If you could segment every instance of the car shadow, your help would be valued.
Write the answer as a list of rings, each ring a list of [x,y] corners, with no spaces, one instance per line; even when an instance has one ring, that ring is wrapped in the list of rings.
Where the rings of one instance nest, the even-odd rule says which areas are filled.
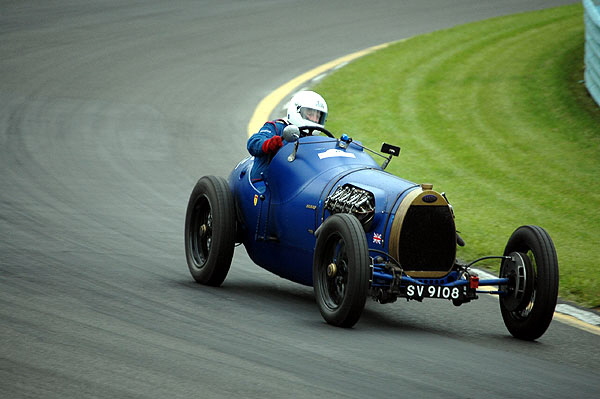
[[[367,298],[366,306],[357,324],[351,330],[356,334],[371,334],[376,331],[384,333],[402,334],[423,333],[436,335],[452,339],[467,340],[481,342],[490,347],[501,344],[515,348],[536,346],[537,342],[526,342],[514,338],[506,331],[499,313],[485,316],[473,315],[474,308],[469,309],[465,306],[458,308],[446,303],[421,303],[407,302],[400,299],[395,303],[382,305]],[[296,284],[283,279],[271,278],[267,281],[230,278],[221,287],[212,287],[199,284],[192,280],[178,281],[174,284],[190,292],[188,296],[191,304],[206,305],[207,300],[216,302],[233,301],[261,313],[289,313],[291,317],[296,317],[309,328],[337,328],[326,323],[319,313],[314,297],[313,288]]]

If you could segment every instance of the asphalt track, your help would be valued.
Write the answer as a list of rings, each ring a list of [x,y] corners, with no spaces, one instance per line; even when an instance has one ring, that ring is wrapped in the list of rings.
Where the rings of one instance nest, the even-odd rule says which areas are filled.
[[[361,321],[350,331],[329,326],[320,319],[311,289],[279,279],[252,264],[242,248],[237,248],[231,272],[221,289],[196,285],[187,271],[183,249],[183,223],[188,195],[199,176],[210,174],[225,176],[245,154],[248,124],[258,103],[280,86],[323,64],[376,45],[474,20],[568,3],[573,1],[434,0],[430,1],[141,1],[1,1],[0,13],[0,398],[371,397],[600,397],[600,336],[555,320],[541,340],[532,343],[515,340],[505,331],[495,299],[486,297],[458,308],[442,302],[379,304],[369,302]]]

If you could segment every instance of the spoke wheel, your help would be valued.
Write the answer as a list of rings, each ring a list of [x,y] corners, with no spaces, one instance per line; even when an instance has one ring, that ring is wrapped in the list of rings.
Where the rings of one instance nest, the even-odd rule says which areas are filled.
[[[221,285],[230,269],[235,243],[235,212],[232,195],[230,191],[226,180],[220,177],[206,176],[199,180],[193,190],[188,203],[185,226],[185,248],[188,267],[193,277],[198,283],[215,286]]]
[[[501,287],[508,293],[500,297],[500,307],[505,326],[514,337],[525,340],[534,340],[542,336],[548,328],[553,316],[557,300],[559,280],[558,261],[554,245],[549,235],[543,228],[536,226],[520,226],[511,236],[503,254],[517,260],[516,266],[508,260],[503,261],[500,272],[500,277],[508,277],[511,282],[508,286]]]
[[[369,280],[369,265],[368,248],[364,231],[361,224],[352,214],[337,214],[328,218],[319,230],[314,256],[313,269],[313,282],[316,300],[320,311],[324,319],[330,324],[342,327],[352,327],[359,319],[365,306]]]

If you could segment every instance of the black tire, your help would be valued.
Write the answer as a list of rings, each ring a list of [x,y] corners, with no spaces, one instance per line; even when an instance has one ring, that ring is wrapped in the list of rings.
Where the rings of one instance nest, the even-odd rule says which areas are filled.
[[[531,261],[525,269],[529,270],[527,280],[533,278],[533,282],[528,280],[524,285],[526,296],[518,307],[514,306],[514,301],[500,297],[500,307],[505,326],[514,337],[525,340],[535,340],[544,334],[552,320],[558,297],[559,276],[558,261],[554,245],[549,235],[543,228],[529,225],[520,227],[514,231],[507,244],[504,253],[505,257],[517,252]],[[508,269],[503,262],[501,269],[500,276],[505,278],[503,270]]]
[[[235,228],[236,224],[234,202],[233,197],[226,180],[222,177],[210,176],[204,176],[197,182],[190,196],[187,209],[185,224],[185,249],[188,267],[193,278],[199,283],[212,286],[220,286],[226,277],[231,265],[235,244]]]
[[[368,291],[369,279],[369,260],[368,247],[364,230],[357,218],[349,214],[336,214],[329,217],[319,229],[314,255],[313,268],[313,283],[316,300],[321,314],[327,323],[337,326],[349,328],[355,325],[359,319],[364,308]]]

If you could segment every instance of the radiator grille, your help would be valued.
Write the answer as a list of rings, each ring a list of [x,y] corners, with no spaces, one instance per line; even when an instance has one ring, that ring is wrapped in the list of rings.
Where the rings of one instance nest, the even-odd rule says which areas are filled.
[[[456,234],[453,216],[448,206],[411,206],[404,217],[399,242],[399,261],[405,271],[428,272],[448,272],[454,264],[456,252]]]

